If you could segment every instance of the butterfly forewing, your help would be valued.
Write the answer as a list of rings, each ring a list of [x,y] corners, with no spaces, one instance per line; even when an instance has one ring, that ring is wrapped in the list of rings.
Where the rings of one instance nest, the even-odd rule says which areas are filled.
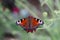
[[[38,21],[40,20],[33,18],[32,18],[31,22],[32,28],[37,28],[39,24]]]
[[[26,29],[27,28],[28,30],[28,19],[24,18],[19,20],[21,21],[20,26],[22,26],[22,28]]]

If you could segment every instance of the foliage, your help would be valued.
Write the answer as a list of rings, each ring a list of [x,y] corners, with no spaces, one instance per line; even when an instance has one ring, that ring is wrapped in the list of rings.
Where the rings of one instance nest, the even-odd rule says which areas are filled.
[[[50,0],[46,0],[42,2],[42,5],[45,1],[47,3],[49,7],[52,12],[51,12],[53,16],[53,17],[49,19],[48,17],[47,19],[47,13],[45,12],[43,12],[43,16],[45,17],[42,18],[44,22],[44,25],[43,26],[39,26],[39,27],[36,32],[32,33],[26,33],[21,27],[16,25],[16,23],[15,23],[17,19],[13,19],[13,16],[12,18],[10,11],[9,13],[8,8],[4,13],[2,10],[2,6],[0,6],[0,40],[2,37],[2,35],[5,31],[6,30],[10,31],[11,33],[20,35],[20,38],[23,40],[60,40],[60,2],[59,4],[60,0],[56,0],[58,1],[56,5],[59,10],[53,10],[52,7],[53,6],[52,2],[53,4],[52,0],[48,1]],[[30,6],[29,8],[27,2],[28,4],[28,2],[24,0],[16,0],[16,4],[18,7],[22,9],[23,8],[29,9],[30,12],[33,13],[33,15],[37,17],[39,17],[35,15],[37,14],[34,14],[36,12],[33,12],[30,8]],[[23,4],[23,2],[24,2],[24,3]],[[19,4],[19,3],[20,3],[21,4]],[[18,5],[17,5],[17,4],[18,4]]]

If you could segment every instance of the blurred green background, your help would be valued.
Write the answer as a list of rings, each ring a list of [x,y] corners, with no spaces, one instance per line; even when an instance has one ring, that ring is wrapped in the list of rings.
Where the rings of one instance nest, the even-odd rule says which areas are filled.
[[[46,5],[48,6],[50,10],[47,11],[51,11],[50,14],[52,15],[51,18],[47,18],[49,17],[47,12],[46,11],[42,11],[42,16],[43,14],[42,20],[44,21],[44,25],[38,27],[40,28],[37,28],[37,31],[32,33],[25,33],[27,32],[22,29],[24,28],[20,28],[22,27],[16,25],[16,23],[15,22],[19,19],[13,19],[13,17],[11,15],[10,11],[8,9],[4,12],[2,11],[2,7],[0,3],[0,40],[2,40],[3,36],[2,38],[2,34],[6,31],[11,32],[13,34],[18,34],[20,36],[18,37],[22,39],[20,40],[60,40],[60,0],[54,0],[56,1],[52,0],[40,0],[41,4],[41,8],[44,4],[48,4]],[[27,0],[16,0],[16,4],[19,8],[23,9],[24,8],[28,9],[33,16],[40,18],[41,17],[38,17],[35,13],[36,9],[35,11],[34,8],[30,5],[28,4]],[[52,7],[55,5],[56,8]],[[41,9],[44,10],[44,8]],[[29,8],[29,6],[30,6],[30,7]],[[54,8],[54,9],[53,10],[53,8]],[[33,10],[32,11],[32,9],[33,9]]]

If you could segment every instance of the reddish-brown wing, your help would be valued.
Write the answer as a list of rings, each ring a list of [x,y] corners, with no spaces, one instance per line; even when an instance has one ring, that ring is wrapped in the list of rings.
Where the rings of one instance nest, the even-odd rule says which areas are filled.
[[[18,26],[19,25],[23,28],[25,29],[26,27],[28,30],[28,19],[26,18],[24,18],[17,21]]]

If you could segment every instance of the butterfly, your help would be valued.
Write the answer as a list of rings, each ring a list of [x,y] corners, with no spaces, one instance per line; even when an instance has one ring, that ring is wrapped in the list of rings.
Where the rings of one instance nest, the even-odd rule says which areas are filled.
[[[37,30],[35,29],[37,29],[39,25],[43,25],[44,23],[42,20],[35,18],[31,16],[26,17],[28,18],[24,18],[17,21],[16,24],[21,26],[26,32],[33,32]]]

